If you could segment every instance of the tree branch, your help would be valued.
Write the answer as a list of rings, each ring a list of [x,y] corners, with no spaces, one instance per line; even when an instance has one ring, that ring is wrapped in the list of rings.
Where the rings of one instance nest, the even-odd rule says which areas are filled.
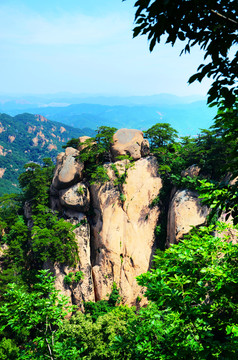
[[[230,18],[225,16],[226,15],[221,14],[218,12],[212,9],[211,8],[211,12],[212,12],[217,15],[227,20],[228,20],[233,23],[237,25],[238,25],[238,22],[233,19]]]

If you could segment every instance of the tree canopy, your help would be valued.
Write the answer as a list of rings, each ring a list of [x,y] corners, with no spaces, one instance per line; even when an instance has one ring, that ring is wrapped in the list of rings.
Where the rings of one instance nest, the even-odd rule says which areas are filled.
[[[214,126],[217,132],[222,133],[228,146],[232,145],[234,151],[230,152],[225,172],[231,173],[231,179],[236,180],[238,164],[237,148],[238,144],[237,131],[237,106],[238,90],[237,86],[238,74],[238,53],[237,49],[238,39],[238,2],[234,0],[139,0],[134,4],[137,9],[135,16],[134,36],[143,35],[148,35],[150,52],[152,51],[157,43],[161,43],[163,36],[165,41],[173,46],[177,41],[186,42],[181,53],[190,53],[191,48],[197,45],[204,51],[204,62],[198,66],[197,73],[192,75],[187,82],[191,83],[197,80],[201,82],[205,76],[214,80],[208,92],[207,104],[218,106],[218,114],[215,118]],[[233,181],[232,187],[229,183],[219,184],[215,189],[213,184],[204,190],[209,193],[207,197],[208,204],[216,208],[220,215],[223,210],[234,217],[234,223],[238,223],[238,207],[237,203],[238,189],[238,181]]]
[[[237,35],[238,25],[238,4],[236,0],[138,0],[135,4],[136,9],[135,20],[134,37],[138,35],[148,35],[150,51],[153,50],[156,43],[160,43],[162,35],[166,35],[166,43],[174,45],[177,40],[186,42],[182,52],[189,53],[193,46],[198,45],[204,52],[204,59],[206,62],[198,67],[198,72],[190,77],[189,84],[196,80],[201,81],[206,76],[214,80],[209,91],[208,103],[218,100],[223,99],[226,107],[231,107],[234,102],[238,94],[237,85],[238,63],[238,50],[233,55],[233,51],[237,50],[238,39]]]

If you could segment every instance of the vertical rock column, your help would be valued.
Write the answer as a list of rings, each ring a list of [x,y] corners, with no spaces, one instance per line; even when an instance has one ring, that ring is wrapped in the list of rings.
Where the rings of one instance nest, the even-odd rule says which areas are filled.
[[[91,237],[92,247],[92,257],[93,275],[96,297],[97,300],[106,299],[111,290],[114,281],[120,289],[120,293],[123,302],[133,306],[137,299],[142,296],[143,290],[136,282],[136,277],[142,273],[148,271],[154,251],[154,231],[159,215],[159,211],[158,207],[150,208],[150,204],[158,194],[162,186],[162,182],[158,174],[158,165],[156,159],[152,157],[142,158],[134,163],[134,166],[129,169],[126,180],[121,193],[115,183],[116,178],[110,164],[105,165],[110,179],[110,181],[102,185],[93,185],[90,187],[91,199],[95,214]],[[126,160],[122,160],[114,163],[121,172],[125,171]]]
[[[90,253],[90,228],[85,213],[89,210],[90,200],[90,195],[87,186],[82,180],[82,176],[83,164],[75,158],[79,155],[78,151],[72,148],[66,148],[65,152],[58,155],[56,168],[51,188],[51,206],[53,210],[59,210],[67,221],[76,226],[74,231],[78,247],[79,254],[79,262],[74,269],[64,265],[55,264],[51,267],[56,277],[55,285],[61,292],[70,297],[73,303],[83,307],[83,301],[94,301],[95,299],[91,268]],[[65,283],[65,276],[71,275],[76,273],[81,270],[84,275],[82,279],[76,284],[73,280],[71,284]]]
[[[209,211],[208,207],[201,204],[201,201],[198,197],[198,193],[194,191],[188,190],[178,190],[174,195],[170,204],[168,215],[167,232],[167,237],[166,246],[168,247],[172,244],[178,243],[178,241],[182,239],[185,234],[188,234],[192,227],[193,226],[199,226],[205,224]]]

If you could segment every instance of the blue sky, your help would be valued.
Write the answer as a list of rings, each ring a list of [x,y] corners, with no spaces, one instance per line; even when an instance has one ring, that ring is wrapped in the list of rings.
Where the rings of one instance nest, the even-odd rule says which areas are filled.
[[[132,32],[135,9],[133,0],[124,1],[116,0],[0,0],[0,94],[39,94],[63,92],[126,96],[131,95],[149,95],[163,93],[169,93],[177,95],[205,95],[209,86],[208,82],[188,86],[187,81],[202,61],[203,53],[198,49],[193,49],[192,54],[179,57],[181,43],[173,48],[169,45],[160,44],[151,54],[148,49],[147,39],[143,36],[132,40]]]

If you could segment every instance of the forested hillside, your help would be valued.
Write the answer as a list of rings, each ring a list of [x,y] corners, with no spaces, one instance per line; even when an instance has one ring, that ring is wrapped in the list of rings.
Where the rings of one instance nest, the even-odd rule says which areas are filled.
[[[86,129],[74,129],[69,126],[49,120],[40,115],[34,115],[26,113],[12,117],[6,114],[0,114],[0,194],[2,194],[16,191],[18,187],[18,176],[23,171],[23,167],[27,162],[31,161],[42,164],[45,157],[50,157],[54,162],[63,145],[64,145],[73,137],[85,135],[92,135],[94,130]]]

